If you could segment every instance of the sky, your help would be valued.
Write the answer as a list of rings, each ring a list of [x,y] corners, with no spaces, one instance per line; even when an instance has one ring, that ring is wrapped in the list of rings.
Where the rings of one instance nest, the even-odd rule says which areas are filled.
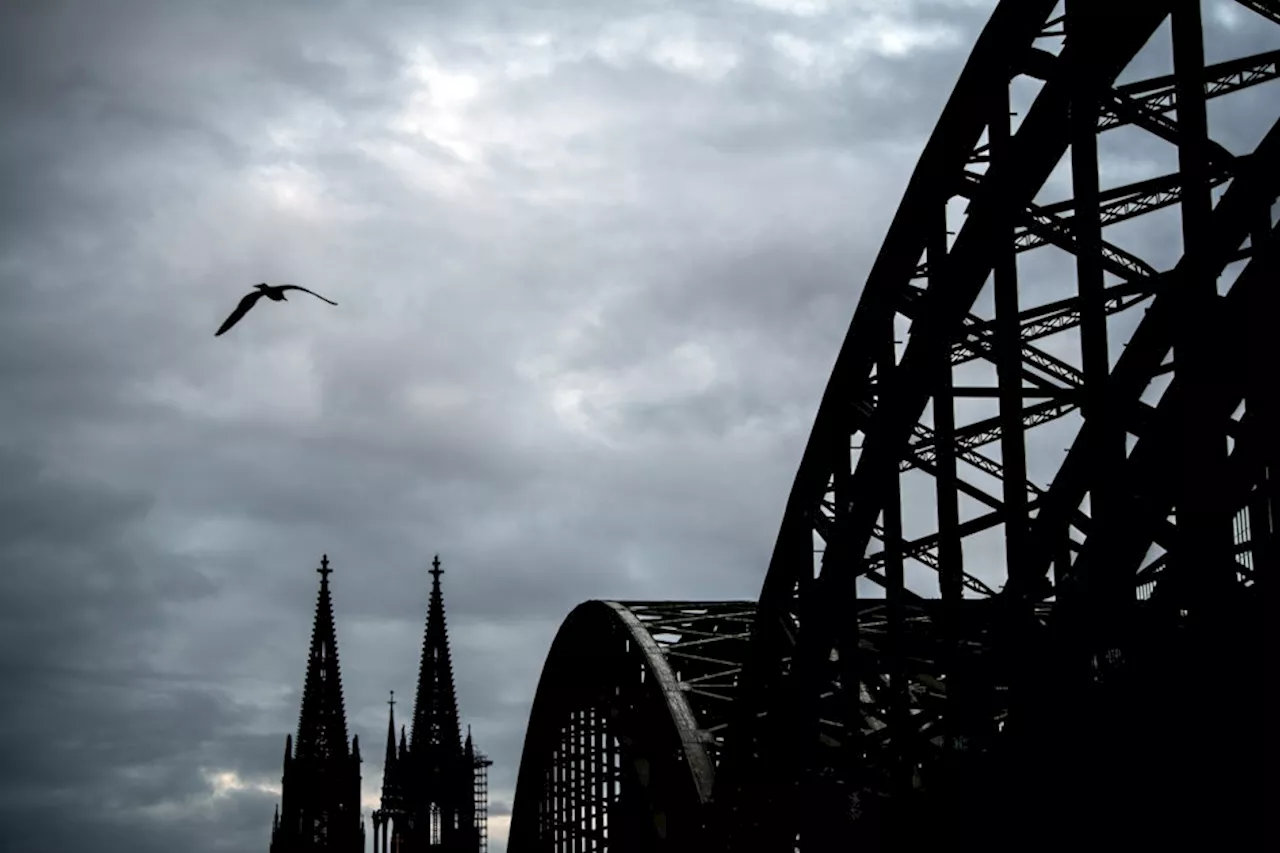
[[[34,0],[0,10],[0,655],[0,851],[248,853],[267,849],[286,733],[295,730],[322,552],[329,555],[349,731],[362,737],[365,808],[376,806],[389,689],[406,717],[416,677],[432,555],[440,553],[460,711],[491,767],[491,850],[502,851],[528,711],[546,652],[563,617],[584,599],[755,599],[821,394],[862,286],[918,155],[993,4],[990,0],[810,0],[461,2]],[[298,282],[339,303],[335,308],[299,293],[283,304],[264,302],[223,338],[212,333],[254,282]],[[1265,50],[1242,7],[1206,1],[1210,40]]]

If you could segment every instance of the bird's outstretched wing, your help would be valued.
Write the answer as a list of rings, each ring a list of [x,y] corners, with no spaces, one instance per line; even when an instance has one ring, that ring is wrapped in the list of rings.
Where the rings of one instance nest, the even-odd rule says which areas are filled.
[[[280,285],[280,291],[291,290],[298,290],[314,296],[332,305],[336,305],[338,304],[306,288],[300,286],[289,284]]]
[[[243,298],[229,317],[224,322],[215,334],[215,336],[221,336],[239,321],[253,306],[264,293],[261,291],[255,291],[250,293]]]

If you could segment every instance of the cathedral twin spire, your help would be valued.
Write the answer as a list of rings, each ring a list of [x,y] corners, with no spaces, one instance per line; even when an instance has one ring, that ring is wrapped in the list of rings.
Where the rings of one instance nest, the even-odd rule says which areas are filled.
[[[490,762],[475,751],[469,728],[464,746],[462,742],[440,578],[444,572],[437,554],[430,570],[432,578],[416,693],[408,737],[402,724],[397,741],[394,691],[390,696],[381,808],[373,814],[375,853],[415,853],[429,849],[472,853],[484,849],[487,790],[485,770]],[[273,822],[271,853],[298,853],[316,851],[364,852],[365,832],[360,809],[360,754],[358,738],[348,738],[329,579],[332,570],[325,554],[317,571],[321,576],[297,733],[286,738],[282,800]]]

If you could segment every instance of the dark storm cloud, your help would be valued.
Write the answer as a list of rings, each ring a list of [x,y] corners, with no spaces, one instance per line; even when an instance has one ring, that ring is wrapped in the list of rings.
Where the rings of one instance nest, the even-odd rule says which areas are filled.
[[[236,739],[237,711],[214,682],[168,674],[151,666],[151,655],[172,628],[163,614],[166,603],[208,601],[215,588],[193,567],[150,550],[137,537],[153,500],[98,484],[57,476],[25,453],[0,449],[0,511],[5,519],[0,551],[0,677],[5,685],[5,700],[0,706],[1,823],[8,850],[77,849],[90,837],[99,845],[122,815],[209,793],[199,768],[226,764],[228,751],[253,763],[262,744],[243,749]],[[131,838],[135,849],[154,849],[136,821],[119,828],[123,845]]]
[[[492,759],[493,815],[509,810],[527,713],[545,653],[563,616],[584,598],[754,598],[828,370],[903,185],[992,4],[850,2],[807,16],[799,3],[595,4],[145,2],[8,4],[0,17],[0,406],[0,663],[4,676],[0,833],[15,851],[68,850],[256,850],[267,842],[285,733],[294,730],[321,552],[330,554],[349,724],[362,738],[366,795],[378,790],[389,688],[405,720],[416,674],[431,554],[441,553],[462,716]],[[254,281],[298,281],[340,302],[337,309],[304,296],[260,307],[223,339],[211,333]]]

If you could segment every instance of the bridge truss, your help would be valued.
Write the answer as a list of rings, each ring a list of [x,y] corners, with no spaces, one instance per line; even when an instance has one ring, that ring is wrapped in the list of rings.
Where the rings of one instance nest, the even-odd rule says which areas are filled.
[[[764,850],[907,849],[965,836],[992,848],[1058,849],[1101,838],[1240,846],[1261,834],[1265,679],[1263,623],[1274,611],[1276,438],[1277,198],[1280,194],[1280,50],[1208,61],[1199,0],[1002,0],[980,36],[916,168],[865,285],[797,473],[759,601],[747,604],[584,604],[569,617],[551,652],[530,723],[513,817],[511,850],[691,849]],[[1259,42],[1280,43],[1280,2],[1255,0],[1235,4]],[[613,762],[607,797],[566,767]],[[1209,118],[1249,116],[1254,133]]]

